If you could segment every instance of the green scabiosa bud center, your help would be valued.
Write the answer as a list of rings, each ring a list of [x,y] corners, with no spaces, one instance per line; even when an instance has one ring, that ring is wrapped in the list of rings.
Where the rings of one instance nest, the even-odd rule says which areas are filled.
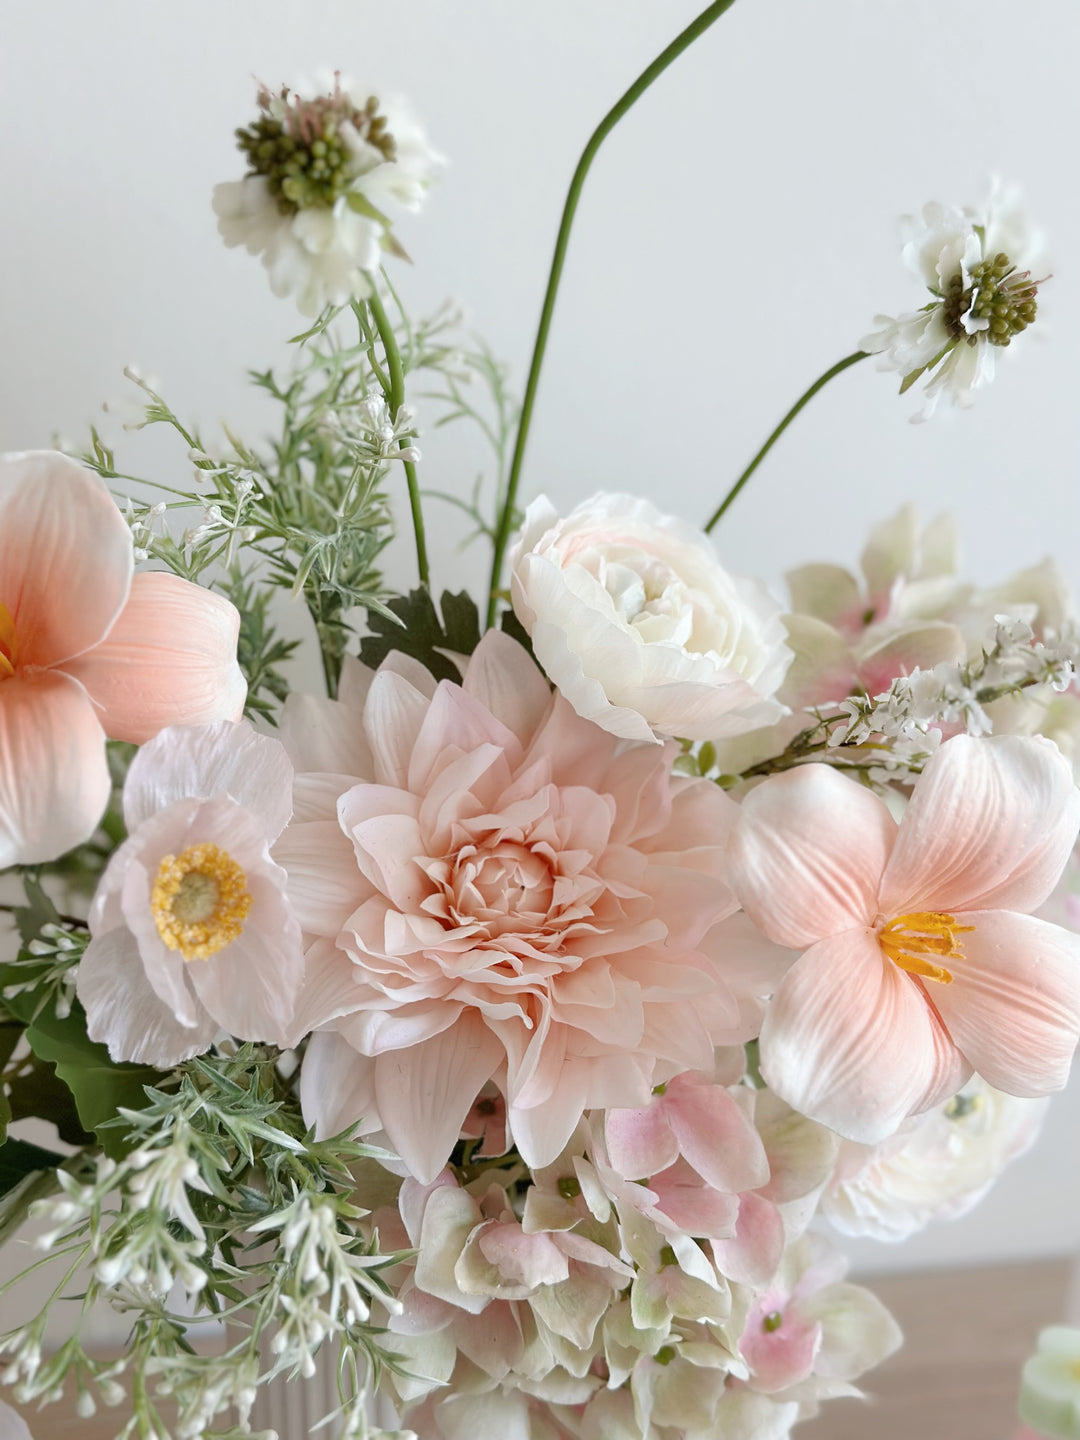
[[[982,338],[997,346],[1005,346],[1036,319],[1038,282],[1032,280],[1030,271],[1020,272],[1005,252],[1000,252],[971,267],[971,284],[965,287],[963,277],[959,272],[950,279],[943,300],[943,318],[949,334],[955,339],[966,338],[969,344],[975,344]],[[963,323],[965,315],[978,324],[974,331]]]
[[[263,90],[259,97],[260,114],[252,124],[236,131],[238,147],[248,161],[248,174],[264,176],[284,215],[314,207],[330,208],[348,190],[356,169],[354,136],[370,145],[387,161],[396,159],[396,146],[376,97],[370,97],[360,109],[336,82],[333,93],[306,100],[283,88],[278,98]]]

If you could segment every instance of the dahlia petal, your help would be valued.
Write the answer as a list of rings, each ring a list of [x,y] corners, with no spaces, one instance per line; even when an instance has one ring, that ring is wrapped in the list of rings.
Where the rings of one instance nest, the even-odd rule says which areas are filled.
[[[953,983],[928,985],[934,1002],[956,1045],[988,1084],[1011,1095],[1035,1098],[1064,1088],[1080,1033],[1080,936],[1034,917],[1002,911],[964,913],[957,918],[975,929],[963,935],[963,956],[947,960]]]
[[[305,1124],[314,1127],[318,1140],[326,1139],[341,1133],[352,1125],[362,1121],[360,1133],[368,1133],[381,1127],[375,1101],[375,1062],[355,1051],[343,1037],[333,1031],[323,1031],[312,1035],[307,1047],[301,1072],[300,1095]]]
[[[0,867],[50,861],[90,838],[107,805],[111,787],[102,729],[83,688],[60,672],[45,672],[11,677],[0,684]]]
[[[516,735],[523,746],[528,743],[552,704],[552,694],[545,676],[523,646],[501,631],[492,629],[486,633],[471,657],[462,682],[463,690],[472,695]]]
[[[111,738],[142,744],[168,725],[194,725],[242,718],[247,685],[235,657],[240,618],[234,606],[222,596],[165,572],[145,572],[134,577],[125,606],[103,642],[64,667],[84,684],[101,713],[103,727]]]
[[[715,1189],[732,1193],[755,1189],[769,1181],[769,1167],[763,1143],[746,1112],[724,1088],[696,1076],[684,1075],[673,1078],[664,1098],[665,1113],[683,1158]]]
[[[881,909],[889,915],[931,910],[946,911],[998,909],[1032,911],[1045,902],[1059,879],[1080,827],[1080,799],[1070,767],[1055,745],[1042,737],[1001,735],[977,739],[960,735],[948,741],[928,763],[907,807],[882,883]]]
[[[358,870],[353,846],[335,819],[294,823],[285,830],[273,848],[274,860],[286,870],[288,895],[301,926],[308,934],[329,937],[337,936],[368,891],[368,886]]]
[[[278,732],[298,772],[319,772],[334,773],[353,777],[352,783],[369,778],[374,772],[374,762],[359,710],[342,702],[293,692],[287,697],[281,713]]]
[[[69,660],[103,641],[127,601],[133,569],[133,548],[130,530],[102,480],[89,470],[57,452],[33,451],[0,457],[0,597],[12,616],[18,641],[20,664],[49,667]]]
[[[148,981],[137,942],[129,930],[122,926],[91,940],[77,970],[77,995],[86,1012],[89,1039],[105,1044],[113,1061],[146,1064],[165,1069],[206,1051],[218,1036],[222,1027],[203,1011],[191,1026],[180,1023],[171,1007],[160,998]]]
[[[391,1051],[375,1059],[375,1093],[380,1117],[391,1143],[413,1175],[423,1183],[429,1183],[442,1168],[455,1145],[465,1119],[481,1087],[495,1072],[502,1057],[498,1041],[478,1018],[466,1013],[448,1030],[409,1049]]]
[[[813,764],[768,779],[746,797],[730,846],[731,882],[745,911],[764,934],[778,943],[800,949],[826,937],[873,922],[878,909],[878,888],[898,829],[882,800],[826,765]]]
[[[761,1072],[770,1088],[796,1110],[853,1140],[874,1145],[894,1132],[907,1116],[918,1113],[958,1089],[970,1073],[917,983],[885,958],[872,931],[852,930],[817,943],[796,961],[782,982],[765,1018],[760,1038]]]
[[[323,938],[315,941],[306,951],[303,978],[298,996],[288,1043],[291,1048],[309,1033],[355,1012],[370,994],[363,984],[363,972],[331,939]]]
[[[364,714],[364,727],[371,746],[372,760],[371,776],[381,785],[402,789],[408,787],[410,762],[419,733],[432,702],[430,697],[393,670],[381,669],[370,686]]]
[[[178,800],[196,797],[208,799],[226,794],[262,821],[268,842],[275,840],[287,826],[292,810],[293,767],[281,742],[256,732],[250,724],[221,720],[205,725],[169,726],[142,746],[131,763],[124,789],[124,817],[129,832],[134,832],[145,820]]]
[[[522,747],[513,732],[493,715],[477,700],[456,685],[443,681],[439,685],[424,717],[409,759],[408,788],[414,792],[426,791],[448,761],[485,746],[491,746],[504,753],[508,764],[515,769],[522,759]]]
[[[590,1065],[577,1057],[567,1059],[560,1068],[556,1085],[544,1102],[527,1108],[514,1104],[508,1105],[508,1119],[515,1142],[527,1164],[534,1170],[552,1164],[563,1151],[589,1103]]]
[[[608,1109],[604,1123],[605,1141],[611,1166],[627,1180],[647,1179],[668,1169],[679,1157],[679,1146],[668,1119],[667,1108],[659,1097],[644,1107],[633,1109]]]

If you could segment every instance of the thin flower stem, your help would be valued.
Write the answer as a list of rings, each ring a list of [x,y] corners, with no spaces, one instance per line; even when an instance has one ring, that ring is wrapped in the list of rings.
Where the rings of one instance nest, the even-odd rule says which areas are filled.
[[[793,405],[773,431],[731,488],[704,528],[707,533],[711,531],[723,516],[776,442],[800,412],[831,379],[856,363],[868,357],[869,352],[857,351],[836,363],[813,383]]]
[[[510,470],[496,525],[487,611],[487,626],[494,624],[504,559],[513,525],[521,471],[544,356],[573,221],[582,190],[591,165],[602,143],[636,101],[682,52],[730,8],[735,0],[716,0],[679,34],[641,74],[601,121],[586,145],[573,175],[563,209],[529,370]]]
[[[391,423],[395,422],[399,411],[404,402],[404,372],[392,325],[380,298],[375,289],[366,302],[382,341],[389,381],[389,392],[386,397],[391,413]],[[420,492],[415,463],[404,462],[415,541],[420,584],[427,589],[430,577]]]

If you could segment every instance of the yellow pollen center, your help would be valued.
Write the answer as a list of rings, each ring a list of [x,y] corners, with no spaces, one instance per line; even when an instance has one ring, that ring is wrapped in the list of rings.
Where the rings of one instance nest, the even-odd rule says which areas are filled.
[[[9,678],[15,673],[18,657],[18,642],[13,618],[6,606],[0,603],[0,680]]]
[[[244,870],[228,853],[211,843],[201,843],[184,849],[179,856],[166,855],[160,863],[151,892],[151,909],[159,935],[169,948],[179,951],[185,961],[207,960],[241,935],[252,904]]]
[[[916,912],[899,916],[885,924],[878,933],[879,942],[886,956],[906,972],[943,983],[951,983],[953,977],[949,970],[939,963],[942,959],[963,958],[963,950],[957,935],[974,931],[975,926],[958,924],[955,916],[941,912]]]

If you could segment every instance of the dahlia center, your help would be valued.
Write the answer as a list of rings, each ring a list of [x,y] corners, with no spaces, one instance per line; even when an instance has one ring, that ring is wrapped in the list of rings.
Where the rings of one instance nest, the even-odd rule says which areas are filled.
[[[963,275],[959,272],[952,277],[946,289],[942,313],[946,329],[955,340],[966,338],[969,344],[975,344],[981,337],[998,346],[1006,346],[1036,319],[1038,282],[1032,280],[1030,271],[1019,272],[1007,253],[999,252],[993,257],[986,259],[971,268],[971,284],[965,287]],[[974,327],[963,323],[967,315],[975,322]]]
[[[18,659],[18,642],[13,618],[6,606],[0,603],[0,680],[10,678],[15,672]]]
[[[964,957],[959,935],[974,931],[975,926],[959,924],[955,916],[942,912],[912,912],[897,917],[881,925],[878,931],[878,938],[882,951],[897,966],[908,973],[943,983],[951,983],[953,976],[940,962],[945,959]]]
[[[545,916],[550,909],[553,895],[553,880],[550,866],[547,861],[525,846],[503,843],[479,858],[471,883],[485,909],[502,915],[529,914],[535,916]]]
[[[206,960],[239,937],[252,904],[245,871],[226,851],[211,843],[205,842],[184,849],[179,856],[167,855],[160,862],[151,893],[151,909],[159,935],[168,948],[179,951],[185,961]]]

